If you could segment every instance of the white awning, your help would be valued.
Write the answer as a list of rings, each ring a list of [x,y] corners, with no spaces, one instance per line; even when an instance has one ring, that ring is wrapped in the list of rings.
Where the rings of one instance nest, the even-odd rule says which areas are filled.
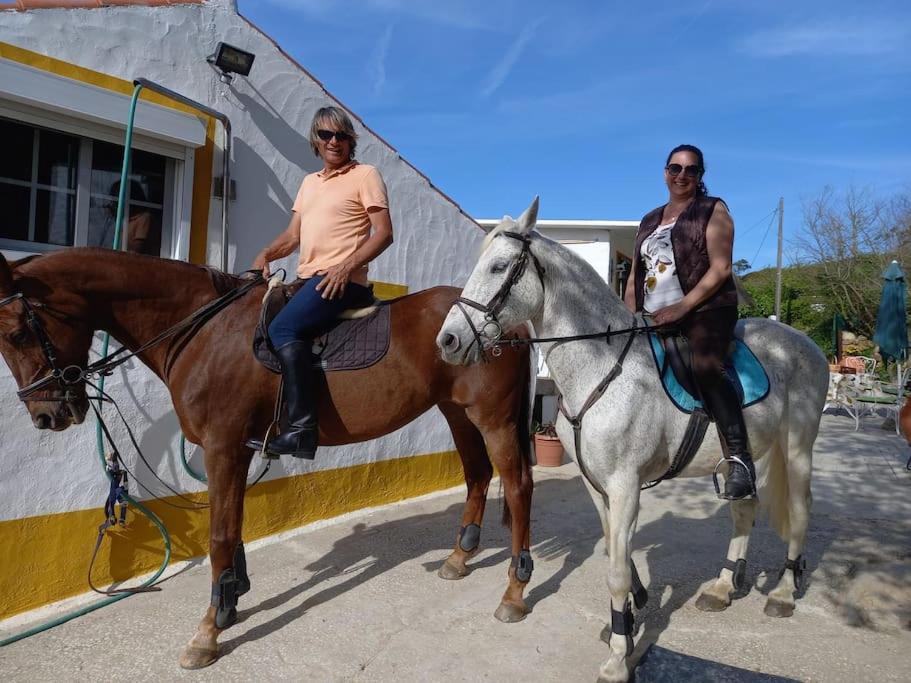
[[[12,61],[0,58],[0,109],[5,109],[7,114],[20,114],[36,123],[47,125],[92,137],[109,138],[112,131],[117,133],[115,141],[122,144],[131,97],[64,77]],[[194,148],[204,145],[206,137],[206,126],[201,118],[169,108],[139,100],[133,127],[138,147],[149,147],[149,142],[157,141],[167,147]],[[108,129],[108,135],[99,135],[99,130]],[[85,127],[74,130],[81,122]],[[34,120],[45,116],[47,121]]]

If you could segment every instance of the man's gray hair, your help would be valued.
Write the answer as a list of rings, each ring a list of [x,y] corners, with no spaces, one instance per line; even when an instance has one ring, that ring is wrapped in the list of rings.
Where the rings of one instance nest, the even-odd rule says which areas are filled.
[[[333,123],[335,128],[348,134],[351,138],[350,159],[354,159],[357,142],[357,135],[354,129],[352,121],[348,115],[343,109],[332,106],[320,108],[315,114],[311,124],[309,140],[312,149],[315,155],[319,157],[318,139],[317,132],[320,128],[322,123]]]

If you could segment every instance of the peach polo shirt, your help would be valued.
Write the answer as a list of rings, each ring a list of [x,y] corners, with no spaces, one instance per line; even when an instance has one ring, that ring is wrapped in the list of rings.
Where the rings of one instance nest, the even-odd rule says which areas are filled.
[[[304,178],[292,208],[301,217],[300,256],[297,272],[299,278],[309,278],[350,257],[369,237],[371,226],[368,208],[388,208],[386,187],[377,169],[372,166],[354,161],[339,169],[327,173],[323,171],[309,174]],[[351,274],[351,281],[367,285],[367,264]]]

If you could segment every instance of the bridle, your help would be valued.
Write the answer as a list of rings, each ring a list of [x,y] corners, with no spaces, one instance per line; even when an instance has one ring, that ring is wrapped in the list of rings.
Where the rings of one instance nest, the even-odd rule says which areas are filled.
[[[502,351],[498,343],[505,332],[497,317],[505,307],[511,288],[522,278],[530,259],[534,266],[543,291],[545,270],[531,249],[533,236],[507,231],[495,234],[493,239],[502,236],[520,241],[522,245],[519,255],[511,264],[504,282],[486,305],[464,297],[459,297],[455,303],[465,318],[474,336],[473,344],[477,343],[483,359],[486,360],[485,352],[489,347],[493,356],[499,356]],[[469,306],[484,313],[484,321],[480,328],[476,327],[464,305]]]
[[[0,307],[10,304],[18,300],[22,303],[26,316],[26,321],[29,329],[37,340],[50,372],[48,375],[31,383],[25,387],[17,391],[17,395],[21,401],[54,401],[70,403],[78,398],[72,388],[89,377],[95,375],[95,371],[90,371],[94,364],[85,369],[75,365],[66,366],[61,368],[58,364],[56,351],[51,341],[44,325],[37,313],[36,308],[46,307],[39,302],[32,303],[21,292],[17,293],[0,300]],[[33,397],[32,395],[54,382],[58,383],[64,391],[64,395],[60,397]]]
[[[52,310],[45,303],[29,301],[21,291],[0,300],[0,308],[20,300],[26,312],[27,325],[39,343],[50,373],[16,392],[21,401],[42,401],[71,402],[78,398],[72,388],[83,381],[98,392],[96,396],[86,395],[112,453],[108,472],[113,475],[119,473],[118,466],[132,476],[133,480],[151,496],[172,507],[192,510],[208,507],[180,493],[159,477],[144,455],[136,438],[115,400],[103,390],[100,379],[111,374],[115,368],[170,337],[191,334],[203,324],[263,281],[260,271],[247,271],[253,275],[249,281],[209,302],[184,319],[159,334],[131,353],[125,346],[85,367],[71,365],[61,368],[57,360],[57,355],[48,333],[36,309],[42,308]],[[98,407],[103,402],[113,404],[135,450],[152,475],[169,491],[188,505],[183,505],[171,502],[157,494],[141,482],[132,471],[127,468]],[[32,397],[34,393],[56,382],[65,391],[62,397]],[[269,470],[270,462],[249,487],[258,483]],[[119,480],[112,477],[112,491]]]
[[[57,360],[57,355],[43,322],[37,313],[37,308],[48,308],[44,303],[30,301],[21,291],[0,300],[0,308],[19,300],[25,309],[27,325],[38,342],[50,372],[45,376],[18,390],[17,395],[21,401],[44,401],[73,402],[77,397],[72,388],[81,382],[99,381],[101,377],[110,375],[115,368],[170,337],[193,330],[195,326],[205,322],[256,286],[262,283],[262,273],[254,273],[249,281],[206,304],[184,319],[159,334],[132,352],[124,347],[84,367],[71,365],[61,368]],[[64,391],[63,397],[32,397],[35,393],[56,382]]]

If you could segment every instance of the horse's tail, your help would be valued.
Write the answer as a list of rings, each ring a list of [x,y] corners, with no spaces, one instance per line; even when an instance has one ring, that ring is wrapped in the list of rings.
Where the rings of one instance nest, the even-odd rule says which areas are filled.
[[[528,363],[526,367],[526,372],[522,379],[523,390],[519,394],[519,403],[517,407],[516,430],[519,445],[520,471],[520,483],[524,483],[526,477],[532,478],[531,421],[535,395],[537,372],[537,354],[535,348],[529,344]],[[508,528],[511,527],[511,512],[505,497],[503,497],[502,524]]]
[[[789,499],[790,494],[789,475],[786,459],[787,455],[787,443],[782,443],[782,439],[787,438],[786,435],[776,440],[769,450],[765,490],[760,498],[762,505],[768,509],[770,523],[781,539],[787,541],[790,537],[790,529],[791,525]]]

